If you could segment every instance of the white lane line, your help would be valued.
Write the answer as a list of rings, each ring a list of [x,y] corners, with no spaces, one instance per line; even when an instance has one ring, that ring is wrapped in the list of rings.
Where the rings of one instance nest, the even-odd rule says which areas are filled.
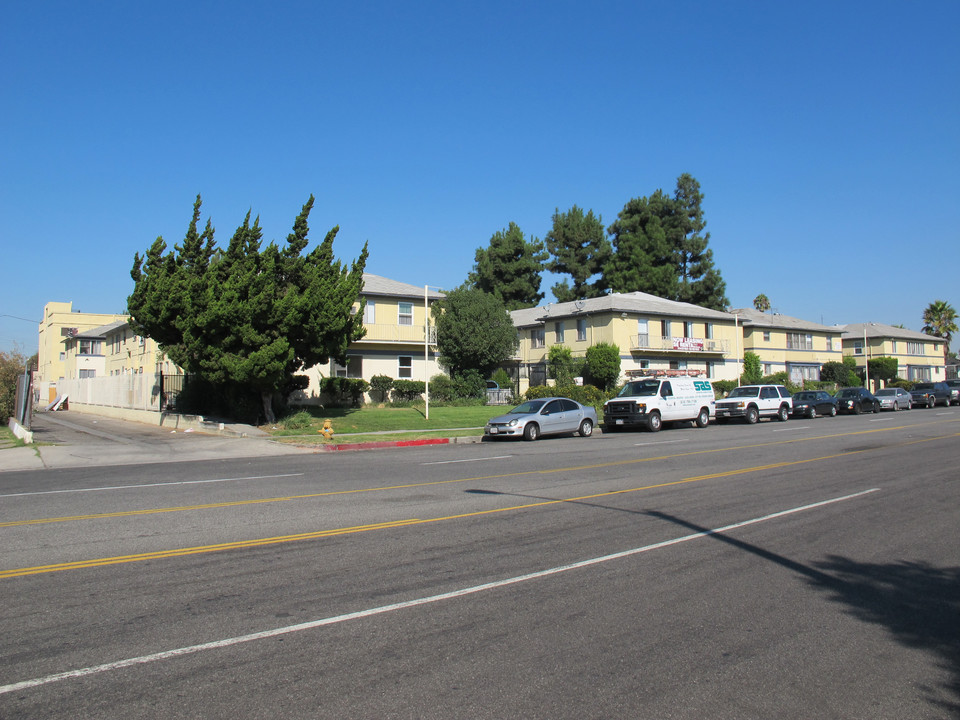
[[[797,513],[857,498],[879,491],[879,487],[825,500],[712,529],[653,544],[522,575],[460,589],[449,592],[264,631],[160,652],[60,673],[0,686],[0,695],[65,680],[84,677],[121,669],[170,659],[182,656],[290,634],[461,597],[563,573],[624,558],[764,522]]]
[[[5,498],[40,495],[61,494],[108,491],[157,487],[215,483],[249,480],[271,479],[301,476],[305,473],[290,473],[285,474],[200,480],[184,481],[176,481],[157,483],[111,486],[43,491],[38,491],[4,494],[0,495],[0,498]]]
[[[476,462],[500,459],[507,459],[514,456],[507,455],[505,456],[497,456],[478,458],[443,461],[421,463],[422,466],[435,465],[452,464],[459,463]]]
[[[811,426],[792,426],[788,428],[774,430],[771,432],[785,432],[798,430],[809,429]]]
[[[655,445],[670,444],[675,443],[686,442],[686,440],[680,439],[676,440],[672,440],[660,441],[641,443],[635,443],[634,446],[637,447],[641,447],[651,445]]]

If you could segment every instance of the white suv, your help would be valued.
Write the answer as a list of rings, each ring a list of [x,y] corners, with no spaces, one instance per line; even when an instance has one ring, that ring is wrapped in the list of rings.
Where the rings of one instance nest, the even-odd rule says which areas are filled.
[[[716,402],[716,419],[722,422],[734,417],[743,419],[750,424],[756,423],[762,417],[776,418],[781,421],[786,421],[792,412],[792,396],[788,389],[781,385],[747,385],[738,387],[731,391],[728,397]]]

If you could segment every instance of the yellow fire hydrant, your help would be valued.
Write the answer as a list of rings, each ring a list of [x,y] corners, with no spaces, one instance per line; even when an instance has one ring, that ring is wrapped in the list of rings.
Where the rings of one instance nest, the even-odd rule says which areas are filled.
[[[326,419],[322,427],[318,432],[323,435],[327,440],[332,439],[334,434],[334,430],[330,419]]]

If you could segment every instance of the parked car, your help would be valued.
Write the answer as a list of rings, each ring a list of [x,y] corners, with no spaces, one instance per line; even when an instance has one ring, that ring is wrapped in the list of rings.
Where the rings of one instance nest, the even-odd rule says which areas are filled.
[[[951,392],[950,401],[951,404],[956,404],[960,405],[960,379],[945,380],[945,384],[949,387]]]
[[[838,407],[838,412],[845,413],[860,414],[864,412],[872,412],[879,413],[881,408],[880,401],[864,387],[849,387],[843,388],[837,393]]]
[[[793,416],[813,417],[818,414],[822,415],[833,416],[837,415],[837,398],[824,391],[801,391],[793,394]]]
[[[881,405],[881,409],[890,410],[911,409],[913,404],[911,394],[903,388],[897,387],[891,387],[878,390],[875,394]]]
[[[914,404],[929,408],[939,404],[949,406],[951,401],[951,388],[944,382],[919,382],[914,385],[910,392]]]
[[[769,417],[784,421],[788,420],[792,407],[792,397],[788,389],[781,385],[747,385],[734,388],[726,398],[716,401],[716,419],[722,422],[735,417],[743,418],[749,424],[756,423],[762,417]]]
[[[604,432],[632,428],[643,428],[652,432],[659,431],[664,422],[679,421],[693,421],[697,427],[706,428],[714,411],[715,401],[714,390],[709,380],[684,377],[660,378],[648,377],[627,382],[616,397],[606,402],[603,408],[604,422]]]
[[[543,435],[579,433],[582,437],[589,437],[597,423],[597,413],[593,407],[583,405],[567,398],[549,397],[526,401],[503,415],[491,418],[485,426],[484,435],[488,438],[511,437],[522,437],[526,440],[533,441]]]

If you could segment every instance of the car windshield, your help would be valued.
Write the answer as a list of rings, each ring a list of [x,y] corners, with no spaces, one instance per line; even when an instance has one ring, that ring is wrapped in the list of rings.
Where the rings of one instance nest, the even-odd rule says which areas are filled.
[[[897,394],[897,391],[894,389],[881,389],[874,394],[877,396],[892,396]]]
[[[525,402],[511,410],[510,410],[508,414],[531,414],[536,413],[543,407],[547,400],[538,399]]]
[[[729,396],[733,398],[738,397],[757,397],[759,393],[759,386],[742,386],[732,390]]]
[[[623,389],[619,392],[618,396],[628,396],[632,397],[641,396],[654,396],[658,393],[660,382],[659,380],[640,380],[626,383]]]
[[[859,395],[859,390],[855,388],[848,388],[840,391],[838,397],[844,398],[851,397],[855,397]]]
[[[800,401],[808,401],[817,399],[817,394],[814,392],[799,392],[794,395],[794,399]]]

